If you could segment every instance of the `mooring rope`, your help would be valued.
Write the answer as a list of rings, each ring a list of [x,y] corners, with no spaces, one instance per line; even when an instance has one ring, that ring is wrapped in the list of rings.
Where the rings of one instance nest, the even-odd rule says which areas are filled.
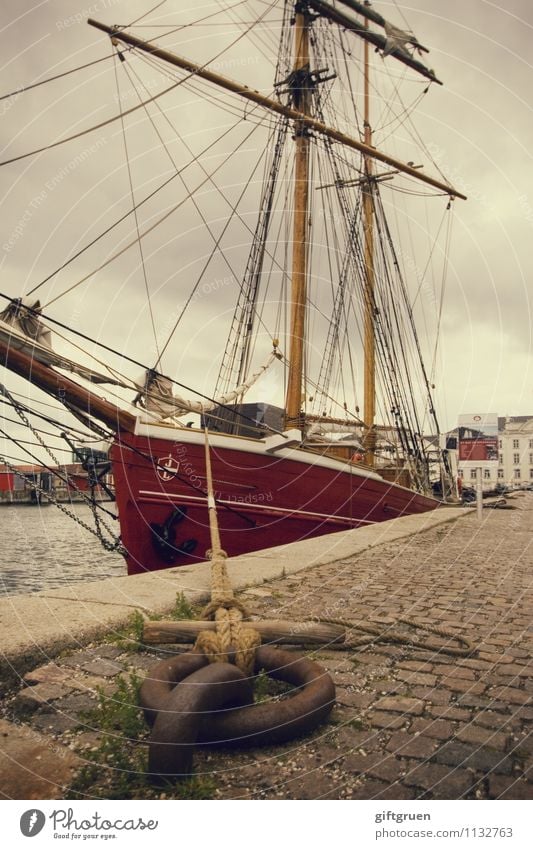
[[[342,647],[346,649],[357,648],[373,643],[383,642],[403,645],[435,651],[437,647],[429,644],[416,634],[404,634],[390,630],[384,630],[383,626],[374,626],[367,622],[361,623],[335,619],[320,619],[315,621],[346,627],[346,636]],[[439,646],[438,650],[453,656],[466,657],[470,656],[476,651],[471,642],[463,636],[441,627],[424,623],[405,617],[398,617],[395,622],[405,624],[412,628],[432,633],[445,639],[452,639],[463,644],[464,648],[449,646]],[[354,637],[349,633],[354,631],[366,633],[366,636]]]
[[[216,631],[204,631],[199,634],[195,643],[195,649],[204,653],[208,658],[210,663],[221,662],[232,662],[248,675],[252,674],[254,666],[256,648],[262,643],[259,633],[248,625],[244,625],[243,621],[248,615],[245,606],[235,598],[227,570],[227,554],[221,546],[215,497],[214,493],[208,432],[205,427],[205,453],[211,547],[207,554],[211,564],[211,601],[203,610],[200,618],[214,620],[216,624]]]

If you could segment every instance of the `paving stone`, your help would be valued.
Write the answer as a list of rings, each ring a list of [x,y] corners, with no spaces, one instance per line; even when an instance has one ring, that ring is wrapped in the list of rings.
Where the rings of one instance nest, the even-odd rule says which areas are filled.
[[[513,707],[513,715],[518,718],[525,720],[533,720],[533,707],[527,706],[515,708]]]
[[[81,723],[76,717],[68,715],[61,711],[54,711],[52,712],[38,712],[32,717],[31,727],[44,733],[59,736],[78,727]]]
[[[464,769],[452,769],[436,764],[421,764],[408,769],[402,781],[405,785],[418,787],[426,791],[425,798],[444,799],[455,800],[460,799],[468,794],[474,782],[472,775]]]
[[[491,697],[511,704],[528,705],[528,706],[533,704],[533,696],[532,694],[516,688],[508,687],[492,689],[490,692]]]
[[[54,709],[70,716],[77,716],[81,713],[95,707],[96,700],[93,694],[87,692],[85,693],[73,693],[57,701],[54,705]]]
[[[437,686],[433,687],[421,687],[415,686],[410,688],[410,695],[417,698],[432,704],[448,704],[452,698],[450,691],[441,689]]]
[[[123,666],[115,661],[97,658],[93,660],[83,663],[81,667],[83,670],[94,675],[104,677],[112,677],[123,671]]]
[[[398,664],[397,668],[400,669],[410,670],[415,672],[424,673],[432,673],[435,668],[434,664],[421,661],[403,661]]]
[[[338,747],[337,752],[337,757],[361,749],[367,752],[382,748],[383,744],[383,740],[378,731],[370,729],[363,731],[359,731],[349,726],[345,726],[337,729],[335,735]]]
[[[502,664],[498,667],[498,671],[505,675],[528,678],[533,677],[533,669],[531,666],[514,663],[512,664]]]
[[[96,654],[98,658],[114,659],[124,654],[124,649],[118,646],[110,645],[99,645],[96,650]]]
[[[505,756],[484,747],[476,747],[457,742],[448,742],[437,750],[433,756],[435,762],[464,769],[469,768],[487,773],[491,772],[511,775],[513,762],[509,756]]]
[[[396,674],[398,679],[411,684],[416,685],[427,686],[432,688],[435,686],[437,679],[435,675],[406,670],[399,670]]]
[[[51,684],[68,682],[72,677],[71,671],[60,666],[54,663],[50,663],[39,667],[25,674],[23,680],[26,685],[47,684]]]
[[[341,688],[338,688],[336,692],[336,701],[338,705],[361,708],[361,710],[365,710],[374,701],[375,696],[370,694],[354,692]]]
[[[475,714],[472,721],[477,725],[490,729],[501,730],[512,727],[513,717],[503,715],[500,713],[489,710],[485,710]]]
[[[367,780],[363,786],[354,791],[349,794],[348,798],[355,800],[405,800],[416,799],[416,792],[413,788],[405,787],[396,783],[391,786],[385,782],[374,780]]]
[[[81,651],[73,654],[62,657],[57,661],[59,665],[69,667],[79,667],[86,662],[97,659],[96,651]]]
[[[367,714],[366,719],[372,726],[392,730],[396,730],[402,728],[406,722],[406,718],[395,713],[384,711],[374,711]]]
[[[43,683],[22,689],[17,695],[14,701],[14,709],[18,712],[29,713],[37,710],[50,703],[68,695],[74,688],[63,683]]]
[[[533,800],[533,785],[525,781],[520,778],[508,777],[497,775],[489,775],[489,789],[488,798],[493,799],[522,800]]]
[[[485,671],[489,670],[493,668],[494,664],[489,662],[470,658],[460,658],[457,662],[457,668],[467,668],[480,671]]]
[[[454,727],[451,721],[440,719],[429,720],[425,718],[416,718],[410,726],[410,732],[413,734],[420,734],[438,740],[447,740],[454,736]]]
[[[400,757],[418,758],[425,759],[429,757],[438,745],[435,740],[420,735],[416,736],[409,732],[399,731],[392,735],[386,747],[388,751],[395,754]]]
[[[401,777],[402,771],[402,763],[398,758],[381,754],[372,753],[367,756],[359,754],[353,754],[345,757],[343,763],[344,772],[366,775],[377,778],[391,784],[398,781]]]
[[[321,656],[317,656],[317,662],[327,670],[330,674],[333,672],[337,673],[348,672],[352,672],[355,670],[354,666],[350,661],[344,660],[325,658]]]
[[[512,663],[514,659],[512,655],[504,653],[486,652],[488,651],[479,650],[478,655],[479,659],[484,660],[490,662],[494,664],[507,663]]]
[[[395,712],[412,715],[418,715],[422,714],[425,706],[423,701],[419,699],[414,699],[406,697],[386,697],[378,700],[375,704],[376,710],[381,710]]]
[[[370,653],[372,652],[363,651],[357,655],[357,660],[358,664],[372,666],[379,668],[383,668],[384,667],[389,668],[391,664],[390,658],[386,654]]]
[[[455,737],[462,742],[476,744],[500,751],[505,751],[510,738],[508,734],[490,729],[483,728],[472,724],[469,724],[459,729],[456,733]]]
[[[474,681],[469,679],[444,677],[441,681],[439,685],[453,692],[464,693],[470,695],[481,695],[486,689],[486,684],[480,681]]]
[[[467,693],[458,696],[457,699],[456,704],[462,707],[485,710],[489,709],[496,712],[509,713],[510,705],[502,701],[498,701],[489,694],[485,697],[481,697]]]
[[[457,665],[441,664],[435,668],[435,672],[440,675],[454,679],[461,678],[472,680],[475,680],[475,673],[470,669]]]
[[[75,770],[82,765],[82,761],[69,749],[46,737],[34,729],[10,723],[0,718],[0,785],[4,798],[18,800],[51,799],[62,799]]]

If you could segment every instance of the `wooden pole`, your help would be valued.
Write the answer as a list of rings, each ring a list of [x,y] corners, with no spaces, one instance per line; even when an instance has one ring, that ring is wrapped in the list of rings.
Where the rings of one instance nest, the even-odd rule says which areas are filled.
[[[365,265],[364,294],[364,414],[365,432],[364,437],[365,461],[368,466],[373,466],[376,441],[376,435],[374,430],[375,418],[375,290],[374,247],[373,168],[373,160],[365,155],[364,162],[366,179],[363,190],[364,261]],[[369,148],[372,144],[372,132],[370,120],[369,61],[369,44],[365,40],[364,49],[364,142]],[[365,28],[368,28],[368,20],[365,20]]]
[[[260,634],[262,643],[319,645],[326,646],[332,643],[344,643],[346,631],[344,627],[325,623],[272,620],[254,621],[250,623]],[[217,622],[211,621],[189,620],[170,621],[158,620],[144,622],[143,642],[154,644],[189,643],[195,642],[197,636],[200,632],[215,630]]]
[[[289,366],[286,405],[286,427],[298,427],[300,418],[304,359],[307,283],[308,212],[309,176],[309,141],[307,129],[304,123],[297,121],[295,128],[295,146],[294,211],[292,257],[291,314],[289,346]],[[306,75],[309,71],[309,27],[306,12],[297,12],[295,20],[295,55],[293,71],[295,78],[297,104],[300,112],[306,114],[310,111],[310,97]]]
[[[102,398],[25,353],[5,343],[0,341],[0,363],[13,372],[21,376],[64,404],[78,408],[81,412],[97,419],[114,431],[122,430],[132,432],[135,428],[135,416]]]

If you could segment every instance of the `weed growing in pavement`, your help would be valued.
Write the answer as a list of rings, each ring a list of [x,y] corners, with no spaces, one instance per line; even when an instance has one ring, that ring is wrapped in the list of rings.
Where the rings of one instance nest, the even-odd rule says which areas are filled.
[[[67,794],[67,798],[88,798],[125,799],[158,798],[163,794],[165,798],[188,799],[211,799],[215,792],[215,785],[211,778],[192,778],[179,782],[169,782],[162,788],[154,788],[147,779],[148,731],[139,703],[140,678],[132,672],[129,677],[119,676],[116,681],[116,690],[108,695],[101,688],[97,688],[97,705],[83,716],[85,723],[100,730],[101,737],[99,745],[83,755],[87,762],[74,779]]]
[[[172,608],[167,614],[147,614],[146,618],[139,610],[133,612],[129,617],[125,626],[107,635],[105,641],[116,645],[130,652],[140,652],[146,648],[143,639],[143,635],[145,619],[152,621],[157,621],[164,618],[176,620],[194,619],[199,611],[196,607],[192,606],[183,593],[176,593],[176,599]]]
[[[125,626],[110,633],[105,638],[105,642],[114,644],[125,650],[133,652],[140,651],[144,648],[143,635],[144,623],[145,619],[143,615],[140,611],[135,611],[129,616]]]
[[[170,618],[174,620],[189,619],[195,619],[200,610],[196,606],[191,605],[183,593],[177,593],[175,603],[169,615]]]
[[[257,703],[275,700],[294,690],[293,685],[283,681],[277,681],[269,677],[265,670],[261,669],[254,679],[254,702]]]

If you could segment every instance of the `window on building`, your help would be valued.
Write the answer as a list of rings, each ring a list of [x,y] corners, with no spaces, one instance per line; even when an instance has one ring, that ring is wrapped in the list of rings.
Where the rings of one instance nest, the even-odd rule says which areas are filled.
[[[498,443],[500,450],[503,446],[502,441],[503,440],[499,439]]]
[[[498,469],[498,479],[503,479],[504,475],[504,473],[503,469]]]
[[[499,455],[499,461],[500,465],[503,465],[503,455],[501,452]]]
[[[490,469],[484,469],[484,479],[489,479],[491,478]]]
[[[533,439],[529,439],[529,448],[532,449],[533,449]]]
[[[514,471],[514,478],[516,479],[520,479],[521,473],[519,468],[515,468]]]
[[[516,464],[520,463],[520,457],[519,453],[514,453],[513,456],[513,463]]]
[[[533,468],[530,468],[530,479],[533,479]]]
[[[519,440],[517,439],[513,439],[513,449],[518,449],[519,447]]]
[[[530,453],[529,456],[529,461],[530,465],[533,465],[533,453]]]
[[[462,479],[463,479],[464,475],[464,471],[461,469],[459,469],[458,472],[458,477]]]
[[[473,468],[470,472],[470,476],[471,480],[476,480],[477,476],[477,469]]]

